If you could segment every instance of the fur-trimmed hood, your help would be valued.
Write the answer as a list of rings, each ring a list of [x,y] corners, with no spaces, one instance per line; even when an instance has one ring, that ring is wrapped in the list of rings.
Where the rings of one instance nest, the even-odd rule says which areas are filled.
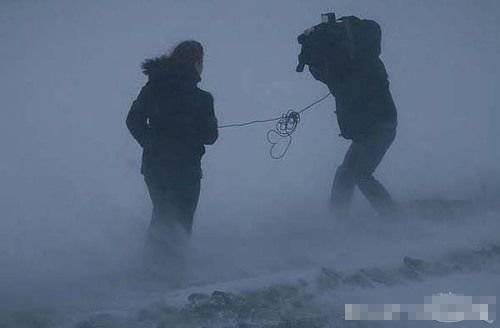
[[[144,74],[149,77],[149,80],[156,80],[177,82],[181,83],[196,84],[201,81],[201,77],[194,67],[182,64],[173,63],[168,56],[164,55],[163,56],[147,59],[142,63],[141,67]]]

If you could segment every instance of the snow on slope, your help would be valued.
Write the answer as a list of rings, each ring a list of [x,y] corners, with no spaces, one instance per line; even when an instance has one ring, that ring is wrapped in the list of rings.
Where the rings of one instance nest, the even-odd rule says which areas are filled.
[[[91,328],[96,327],[292,327],[433,327],[438,323],[428,322],[348,322],[343,319],[344,303],[422,303],[425,296],[448,291],[473,296],[500,296],[500,246],[497,233],[499,225],[495,213],[484,214],[479,218],[459,218],[449,221],[434,221],[424,220],[379,224],[365,222],[364,229],[352,230],[350,237],[355,240],[373,241],[363,248],[354,242],[332,247],[330,259],[326,258],[323,264],[309,269],[289,270],[250,278],[236,279],[168,291],[164,285],[157,285],[155,292],[143,293],[135,289],[123,289],[116,293],[114,299],[104,308],[91,314],[80,315],[77,320],[64,323],[61,327]],[[482,327],[485,323],[475,323],[467,322],[466,327]],[[395,236],[389,233],[391,227],[399,233]],[[330,231],[336,238],[341,235]],[[350,260],[344,253],[351,253]]]
[[[80,328],[103,327],[275,327],[372,327],[375,325],[382,327],[382,323],[366,322],[344,322],[343,313],[345,303],[411,303],[415,304],[422,303],[425,296],[448,291],[467,293],[471,296],[495,296],[500,290],[500,243],[476,250],[452,252],[436,261],[428,261],[406,257],[400,265],[384,268],[373,267],[344,272],[324,268],[318,271],[292,275],[273,283],[269,280],[253,281],[242,281],[232,284],[207,286],[196,292],[190,289],[184,303],[178,303],[179,293],[168,294],[163,300],[137,311],[128,311],[103,312],[95,314],[75,325]],[[417,327],[411,322],[399,322],[396,326]],[[433,326],[432,322],[419,322],[418,327]],[[253,289],[248,289],[249,284],[254,284]],[[254,286],[260,283],[260,287]]]

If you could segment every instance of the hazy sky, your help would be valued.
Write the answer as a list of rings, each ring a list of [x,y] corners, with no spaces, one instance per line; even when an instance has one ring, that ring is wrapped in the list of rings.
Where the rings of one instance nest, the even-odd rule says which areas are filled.
[[[213,93],[220,124],[273,117],[308,104],[328,92],[306,72],[299,74],[294,71],[299,48],[295,37],[304,29],[319,22],[321,12],[334,11],[340,16],[352,14],[377,20],[383,28],[383,59],[389,71],[392,89],[399,112],[399,135],[378,173],[399,200],[405,201],[421,197],[470,198],[477,194],[482,176],[498,167],[500,158],[498,145],[500,53],[500,3],[496,0],[465,1],[461,0],[299,1],[16,1],[2,0],[0,4],[0,86],[2,97],[0,184],[0,266],[7,263],[11,270],[4,274],[14,276],[23,268],[32,268],[34,263],[50,273],[58,268],[44,258],[74,258],[75,253],[98,263],[100,255],[127,254],[127,245],[138,245],[149,219],[150,203],[139,171],[141,151],[126,129],[124,122],[129,107],[146,80],[138,68],[143,59],[164,53],[178,42],[188,38],[200,40],[206,48],[206,62],[201,87]],[[265,132],[273,126],[265,125],[221,131],[219,142],[209,148],[203,162],[204,178],[195,234],[225,228],[245,232],[266,226],[258,223],[274,217],[286,222],[286,216],[296,208],[306,213],[319,213],[325,208],[335,168],[341,160],[349,143],[338,137],[333,98],[303,116],[289,153],[282,161],[269,159]]]

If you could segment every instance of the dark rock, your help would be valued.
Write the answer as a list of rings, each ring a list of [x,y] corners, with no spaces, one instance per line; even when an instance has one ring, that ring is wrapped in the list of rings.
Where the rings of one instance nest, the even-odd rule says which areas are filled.
[[[210,296],[206,294],[200,293],[194,293],[190,295],[189,294],[188,299],[189,303],[194,306],[198,306],[200,304],[204,302],[208,302],[210,300]]]
[[[321,289],[322,288],[333,289],[337,288],[342,284],[343,280],[343,275],[340,273],[331,269],[323,268],[322,267],[320,275],[318,278],[318,283]]]
[[[369,287],[371,288],[375,286],[373,284],[370,280],[366,275],[364,275],[362,271],[359,271],[344,278],[343,282],[346,284],[353,286],[357,286],[366,288]]]
[[[360,271],[366,276],[374,282],[377,283],[388,286],[393,286],[393,285],[397,284],[398,280],[394,278],[394,275],[389,272],[384,271],[378,268],[372,268],[368,269],[361,269]]]
[[[420,259],[417,259],[413,258],[406,256],[408,257],[404,257],[403,262],[405,266],[412,270],[420,271],[424,271],[425,270],[427,266],[426,262]]]

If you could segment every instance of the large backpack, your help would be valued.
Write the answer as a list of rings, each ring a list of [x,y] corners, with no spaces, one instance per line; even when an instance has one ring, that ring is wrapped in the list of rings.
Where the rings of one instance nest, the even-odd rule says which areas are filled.
[[[341,75],[346,72],[351,64],[355,64],[361,60],[372,58],[377,58],[381,52],[381,30],[379,25],[375,21],[360,19],[353,16],[340,18],[336,23],[323,23],[315,26],[299,36],[299,42],[302,46],[299,56],[299,65],[296,71],[301,71],[304,65],[319,67],[324,66],[326,60],[338,69],[335,70]]]

